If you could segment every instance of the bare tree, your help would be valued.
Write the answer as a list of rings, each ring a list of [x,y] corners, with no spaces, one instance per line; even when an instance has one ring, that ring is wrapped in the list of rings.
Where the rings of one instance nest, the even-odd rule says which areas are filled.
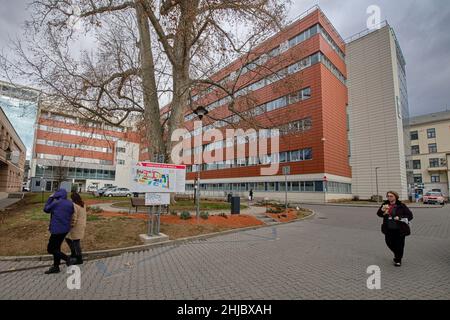
[[[245,114],[235,104],[237,88],[242,86],[239,71],[232,84],[224,85],[209,76],[240,56],[241,67],[262,53],[254,49],[256,45],[282,26],[287,2],[280,0],[166,0],[37,0],[30,4],[32,19],[26,23],[25,39],[15,41],[12,45],[18,59],[0,56],[1,63],[7,77],[25,79],[39,86],[46,93],[46,102],[57,108],[65,109],[69,106],[79,112],[83,117],[101,120],[114,125],[120,125],[132,118],[141,119],[150,154],[164,154],[166,161],[170,161],[171,142],[170,137],[174,130],[184,125],[184,115],[193,105],[190,99],[194,90],[211,87],[232,98],[228,109],[245,121]],[[160,98],[168,95],[171,99],[168,118],[160,118]],[[79,52],[75,48],[87,40],[92,49]],[[265,75],[270,71],[260,68]]]

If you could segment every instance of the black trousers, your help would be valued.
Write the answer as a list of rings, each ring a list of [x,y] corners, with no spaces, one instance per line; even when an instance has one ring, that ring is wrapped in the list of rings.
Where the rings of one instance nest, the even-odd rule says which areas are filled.
[[[61,246],[67,234],[68,233],[63,233],[65,234],[51,234],[47,248],[48,253],[53,255],[54,261],[54,266],[59,266],[61,262],[61,260],[68,261],[69,258],[62,252],[61,251]]]
[[[385,239],[386,243],[389,248],[394,254],[395,259],[394,257],[395,262],[401,262],[401,261],[403,257],[405,244],[405,236],[400,234],[400,230],[397,230],[393,231],[388,231],[385,236]]]
[[[71,257],[79,259],[83,258],[82,257],[82,253],[80,241],[81,240],[77,240],[65,239],[71,251]]]

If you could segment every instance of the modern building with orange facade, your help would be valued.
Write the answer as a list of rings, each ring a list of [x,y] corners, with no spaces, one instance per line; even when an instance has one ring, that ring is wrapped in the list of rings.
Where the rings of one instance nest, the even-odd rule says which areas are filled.
[[[252,190],[256,198],[284,199],[287,181],[288,201],[326,201],[351,198],[351,171],[349,160],[347,109],[348,97],[346,82],[345,43],[319,7],[313,7],[280,32],[258,46],[251,55],[251,61],[240,59],[210,77],[225,87],[233,82],[240,89],[233,93],[233,97],[221,93],[213,87],[193,92],[194,107],[202,105],[210,112],[203,120],[203,131],[214,128],[227,129],[232,122],[236,127],[246,127],[244,120],[229,110],[228,105],[234,99],[236,108],[261,128],[279,128],[279,152],[273,152],[266,156],[250,156],[249,145],[258,141],[256,136],[251,136],[244,140],[237,138],[203,143],[202,147],[193,147],[184,153],[186,163],[193,163],[192,159],[205,151],[223,152],[225,158],[219,162],[188,165],[187,190],[193,194],[200,168],[200,186],[202,196],[223,196],[230,192],[236,195],[245,196]],[[190,110],[185,116],[185,127],[193,137],[202,131],[194,129],[194,122],[199,120]],[[247,144],[245,157],[227,156],[227,148],[236,148],[238,143]],[[279,163],[279,169],[274,175],[266,176],[261,175],[261,169],[271,163]],[[144,161],[152,158],[142,144],[139,160]],[[286,178],[283,172],[283,167],[290,167]],[[169,112],[169,107],[164,107],[162,114]]]
[[[129,126],[111,126],[99,121],[95,121],[83,118],[76,114],[71,114],[67,112],[62,112],[48,106],[40,105],[38,112],[35,127],[35,138],[31,163],[31,191],[52,191],[60,187],[62,182],[71,182],[84,192],[89,188],[99,188],[105,186],[129,187],[131,167],[138,161],[139,149],[139,134]]]

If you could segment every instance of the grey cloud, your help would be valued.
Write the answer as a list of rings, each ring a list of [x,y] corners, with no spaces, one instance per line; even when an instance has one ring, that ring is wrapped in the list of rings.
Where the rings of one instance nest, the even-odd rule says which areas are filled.
[[[450,2],[445,0],[307,0],[293,0],[289,16],[293,18],[314,5],[319,4],[330,20],[344,39],[365,29],[367,17],[366,10],[369,5],[378,5],[381,9],[382,19],[387,19],[395,31],[399,40],[407,62],[407,67],[409,98],[411,115],[415,115],[444,110],[446,105],[450,106]],[[23,21],[27,17],[26,4],[29,0],[0,0],[0,50],[5,49],[9,37],[20,36],[20,27]]]

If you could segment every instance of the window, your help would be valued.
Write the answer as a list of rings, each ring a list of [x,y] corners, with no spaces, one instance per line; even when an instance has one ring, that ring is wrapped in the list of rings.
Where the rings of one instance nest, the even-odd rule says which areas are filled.
[[[419,183],[420,185],[423,181],[422,176],[421,174],[415,174],[414,176],[413,174],[414,182],[415,183]]]
[[[437,153],[437,144],[435,143],[431,144],[428,145],[429,149],[429,153]]]
[[[431,178],[431,182],[434,183],[439,183],[440,181],[440,175],[436,174],[438,175],[432,175]]]
[[[427,130],[427,135],[428,139],[435,138],[436,138],[436,133],[435,128],[432,128]]]
[[[125,165],[125,160],[123,160],[119,159],[118,162],[119,165]]]
[[[291,151],[290,154],[290,161],[293,162],[299,161],[303,160],[301,158],[301,151],[297,150],[299,151]]]
[[[416,155],[420,154],[420,150],[418,145],[414,146],[411,146],[411,153],[412,155]]]
[[[302,159],[307,160],[312,160],[312,149],[308,148],[310,149],[304,149],[303,152],[303,156],[304,158]]]
[[[301,92],[302,100],[305,100],[311,98],[311,88],[310,87],[303,89]]]
[[[440,166],[440,160],[437,158],[431,158],[433,159],[429,159],[430,168],[436,168]]]
[[[410,133],[410,139],[414,141],[414,140],[418,140],[418,131],[413,131],[411,132]]]
[[[413,160],[413,169],[421,169],[421,160]]]

